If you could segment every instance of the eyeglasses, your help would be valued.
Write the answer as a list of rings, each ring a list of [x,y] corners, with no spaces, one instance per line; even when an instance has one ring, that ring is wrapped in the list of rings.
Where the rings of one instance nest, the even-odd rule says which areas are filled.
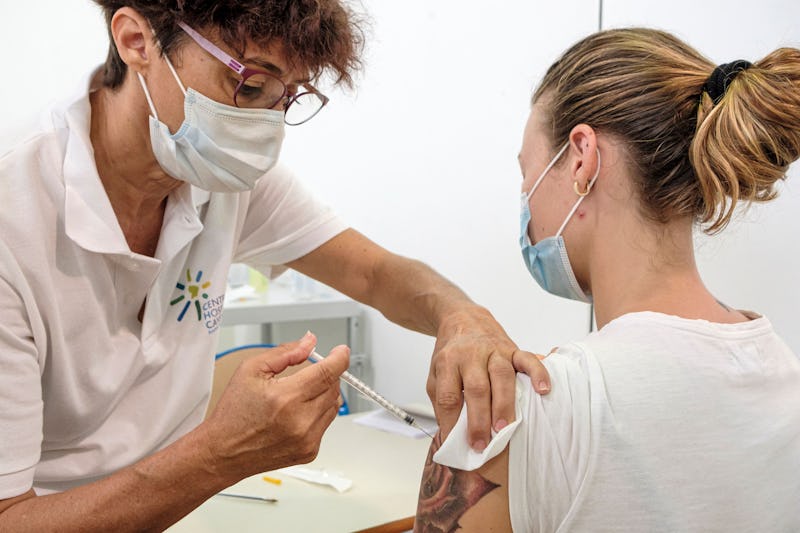
[[[238,84],[234,90],[233,99],[236,106],[242,108],[255,108],[272,109],[280,103],[284,111],[284,121],[289,125],[299,125],[313,118],[330,100],[307,82],[302,84],[303,91],[292,95],[285,83],[278,77],[270,73],[249,68],[242,64],[180,20],[177,25],[186,32],[196,43],[239,75]]]

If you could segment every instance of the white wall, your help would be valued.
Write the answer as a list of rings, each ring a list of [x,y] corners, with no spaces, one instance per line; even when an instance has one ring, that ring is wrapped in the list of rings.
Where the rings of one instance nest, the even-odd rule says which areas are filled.
[[[517,251],[519,172],[516,161],[530,93],[543,71],[565,47],[598,27],[599,0],[571,0],[549,3],[520,0],[493,3],[459,0],[363,1],[373,20],[366,70],[354,96],[330,90],[331,106],[310,123],[290,131],[283,156],[318,195],[337,209],[352,225],[391,250],[423,260],[462,286],[469,294],[492,310],[514,339],[527,349],[542,351],[588,331],[588,306],[546,296],[528,276]],[[0,21],[5,84],[0,84],[4,118],[0,131],[0,152],[18,138],[14,131],[53,98],[71,89],[87,69],[104,59],[107,44],[104,24],[97,8],[88,0],[41,0],[8,7]],[[800,328],[796,327],[798,291],[794,274],[800,270],[796,215],[800,210],[800,183],[789,180],[779,201],[749,215],[759,223],[744,224],[703,245],[702,268],[712,288],[731,305],[756,309],[769,315],[796,350],[800,350]],[[605,27],[630,23],[656,25],[672,30],[717,61],[756,57],[781,43],[799,41],[800,5],[792,0],[722,2],[604,0]],[[367,319],[367,345],[374,359],[377,387],[398,402],[422,401],[433,340],[398,328],[373,311]],[[33,67],[46,74],[30,78]]]
[[[796,352],[800,352],[800,286],[797,281],[800,270],[800,218],[800,167],[795,163],[789,174],[789,179],[779,187],[780,196],[776,201],[754,207],[740,216],[736,223],[716,237],[698,237],[699,250],[698,259],[704,280],[719,299],[736,308],[754,310],[770,318],[779,332]],[[694,0],[672,0],[668,2],[643,2],[635,0],[604,0],[603,21],[604,28],[634,25],[654,26],[676,34],[718,64],[740,59],[758,60],[779,46],[800,46],[800,3],[795,0],[739,0],[698,2]]]
[[[0,24],[1,44],[0,55],[4,71],[0,88],[3,117],[0,127],[0,154],[20,140],[24,130],[38,119],[38,114],[48,108],[48,103],[66,96],[91,69],[104,61],[108,44],[106,28],[100,9],[90,0],[37,0],[32,2],[4,3]]]

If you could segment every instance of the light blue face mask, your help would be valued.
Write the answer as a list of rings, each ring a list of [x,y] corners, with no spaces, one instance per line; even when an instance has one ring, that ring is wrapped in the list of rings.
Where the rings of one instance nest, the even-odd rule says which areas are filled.
[[[520,228],[520,234],[519,241],[523,259],[531,275],[543,289],[552,294],[574,300],[591,303],[591,296],[586,294],[580,286],[576,279],[569,260],[564,240],[561,234],[582,201],[593,185],[599,174],[600,166],[600,153],[597,149],[598,162],[597,171],[587,186],[586,192],[579,198],[560,227],[555,236],[546,238],[533,245],[530,240],[528,230],[531,214],[529,203],[531,197],[548,172],[556,163],[568,148],[567,142],[549,163],[528,193],[521,193]]]
[[[149,122],[151,144],[155,158],[164,171],[176,179],[188,182],[201,189],[213,192],[240,192],[254,189],[257,181],[277,163],[284,136],[284,112],[268,109],[247,109],[234,107],[217,102],[193,90],[185,88],[169,59],[165,57],[167,65],[184,94],[184,121],[176,133],[172,134],[166,124],[160,121],[142,73],[137,73],[151,111]]]

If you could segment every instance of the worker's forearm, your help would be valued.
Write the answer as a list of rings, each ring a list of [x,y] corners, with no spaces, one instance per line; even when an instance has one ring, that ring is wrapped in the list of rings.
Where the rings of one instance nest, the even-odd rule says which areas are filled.
[[[443,318],[464,309],[477,307],[462,290],[428,266],[418,261],[392,255],[374,268],[372,283],[376,290],[370,291],[370,305],[378,309],[389,319],[405,327],[430,335],[436,335]]]
[[[236,481],[219,475],[206,449],[202,426],[172,445],[149,457],[102,480],[56,494],[25,499],[7,508],[0,516],[0,532],[83,531],[162,531],[195,508],[210,496]]]
[[[455,315],[460,310],[484,310],[475,304],[457,287],[423,263],[388,252],[353,229],[348,229],[301,258],[290,262],[288,266],[327,284],[355,299],[377,309],[392,321],[410,329],[436,336],[444,318]]]

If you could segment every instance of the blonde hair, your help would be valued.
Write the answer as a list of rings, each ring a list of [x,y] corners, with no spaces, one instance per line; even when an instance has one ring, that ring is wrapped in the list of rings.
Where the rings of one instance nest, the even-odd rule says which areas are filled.
[[[624,142],[630,164],[634,167],[643,214],[661,224],[678,217],[693,216],[710,234],[720,231],[729,223],[738,202],[768,201],[776,197],[775,183],[784,178],[789,165],[800,156],[800,50],[782,47],[735,76],[716,105],[702,88],[716,66],[679,39],[666,32],[642,28],[605,30],[587,37],[570,48],[550,68],[532,97],[535,102],[545,94],[552,147],[565,144],[573,127],[584,122],[599,131],[612,134]]]

